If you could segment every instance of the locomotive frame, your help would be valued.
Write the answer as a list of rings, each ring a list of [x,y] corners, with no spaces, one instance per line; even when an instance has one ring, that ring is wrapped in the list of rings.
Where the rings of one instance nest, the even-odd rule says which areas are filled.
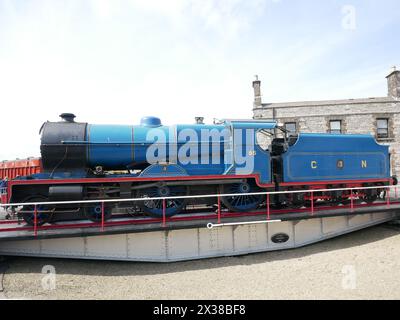
[[[300,208],[304,206],[310,206],[312,200],[314,205],[320,200],[328,202],[332,205],[337,205],[340,203],[348,204],[351,197],[362,199],[368,197],[372,197],[367,202],[371,203],[379,198],[381,199],[385,198],[385,186],[393,184],[393,178],[388,179],[372,180],[337,181],[333,181],[328,184],[326,182],[308,183],[297,183],[285,184],[281,191],[304,191],[304,193],[289,193],[286,195],[280,195],[270,200],[273,202],[289,202],[289,206],[293,208]],[[109,184],[109,186],[121,185],[120,189],[129,189],[129,185],[150,182],[160,183],[160,178],[85,178],[87,179],[43,180],[32,180],[28,182],[21,180],[10,181],[7,190],[7,203],[19,203],[34,202],[38,200],[36,196],[44,196],[43,202],[51,200],[45,196],[49,187],[58,185],[65,186],[71,185],[88,186],[103,186]],[[258,182],[257,175],[241,176],[239,180],[237,176],[233,175],[231,176],[222,176],[180,177],[177,181],[175,177],[166,177],[162,179],[162,183],[166,183],[170,182],[180,184],[194,181],[206,183],[208,187],[213,182],[218,193],[224,194],[220,188],[222,180],[227,184],[236,183],[250,179]],[[335,198],[327,191],[320,192],[321,189],[330,189],[361,188],[382,185],[382,189],[373,189],[354,191],[351,195],[349,191],[335,192]],[[27,196],[19,199],[13,197],[13,191],[17,190],[21,186],[27,186],[23,193]],[[261,185],[263,191],[269,192],[277,190],[275,182],[270,184]],[[95,207],[98,208],[97,215],[87,215],[88,218],[94,221],[101,221],[101,212],[100,207]],[[78,212],[77,207],[71,211],[71,206],[59,206],[58,212]],[[47,211],[48,215],[43,215],[43,220],[38,221],[39,225],[46,223],[51,221],[51,214]],[[33,225],[32,208],[24,218],[28,224]],[[86,200],[103,200],[108,198],[100,196],[96,198],[86,198]],[[122,207],[136,207],[136,204],[122,203]],[[209,204],[216,204],[215,199],[211,198]],[[312,197],[305,191],[314,191]],[[221,197],[223,204],[226,205],[225,197]],[[109,218],[109,207],[105,218]],[[122,197],[117,197],[112,199],[125,199]],[[294,198],[297,194],[301,197]],[[127,196],[124,198],[131,198],[131,196]],[[80,206],[80,210],[85,209]],[[172,216],[167,212],[167,216]],[[155,217],[161,217],[156,214]]]

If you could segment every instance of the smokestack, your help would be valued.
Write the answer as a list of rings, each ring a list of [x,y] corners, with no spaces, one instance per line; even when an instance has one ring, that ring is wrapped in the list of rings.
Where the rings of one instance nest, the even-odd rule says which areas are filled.
[[[76,117],[74,114],[70,113],[62,113],[60,116],[62,120],[64,120],[66,122],[74,122],[74,118]]]
[[[400,98],[400,71],[396,69],[396,66],[394,66],[390,74],[386,77],[388,81],[388,96],[393,98],[398,99]]]
[[[255,75],[255,81],[252,83],[254,91],[254,101],[253,106],[254,108],[258,108],[262,106],[261,95],[261,82],[258,78],[258,75]]]

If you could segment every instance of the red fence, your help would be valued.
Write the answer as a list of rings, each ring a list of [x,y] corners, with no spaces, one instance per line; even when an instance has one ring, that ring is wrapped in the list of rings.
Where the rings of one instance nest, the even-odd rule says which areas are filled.
[[[26,226],[24,227],[20,226],[16,228],[0,228],[0,232],[13,231],[33,231],[35,237],[39,230],[44,230],[70,228],[100,227],[103,232],[107,226],[138,224],[159,223],[166,228],[169,221],[186,221],[202,219],[215,219],[217,222],[216,226],[221,223],[223,218],[230,218],[248,216],[264,216],[267,222],[271,220],[271,215],[293,214],[294,212],[307,214],[312,216],[319,211],[331,211],[339,208],[343,209],[347,209],[349,214],[353,214],[357,208],[384,206],[388,209],[395,205],[400,205],[398,198],[398,186],[380,186],[378,187],[348,188],[338,189],[329,189],[289,191],[267,192],[239,194],[241,195],[265,195],[266,199],[265,208],[252,212],[228,212],[222,211],[221,204],[221,197],[226,196],[237,196],[238,194],[227,194],[199,195],[172,197],[136,198],[128,199],[108,199],[98,200],[46,202],[18,204],[6,204],[0,205],[0,207],[20,207],[23,205],[28,205],[33,206],[34,222],[33,227]],[[49,204],[81,204],[96,203],[101,204],[101,220],[100,222],[57,225],[39,226],[37,222],[38,209],[38,205]],[[163,204],[163,213],[162,217],[149,219],[150,218],[128,220],[124,221],[105,221],[105,203],[116,202],[131,202],[148,201],[150,200],[162,200]],[[168,218],[166,215],[166,200],[179,198],[183,199],[196,198],[208,198],[210,197],[217,197],[217,207],[216,212],[205,215],[199,215],[179,216]],[[271,209],[271,194],[304,193],[309,194],[311,200],[310,207],[298,209]],[[341,206],[332,206],[324,207],[314,206],[315,193],[323,191],[351,191],[350,204]],[[361,189],[365,190],[374,189],[384,190],[385,194],[377,203],[369,204],[356,204],[357,197],[354,192]]]

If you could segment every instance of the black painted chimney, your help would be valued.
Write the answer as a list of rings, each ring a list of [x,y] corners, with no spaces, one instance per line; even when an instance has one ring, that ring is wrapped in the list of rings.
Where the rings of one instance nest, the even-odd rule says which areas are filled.
[[[72,113],[63,113],[60,115],[61,119],[62,119],[67,122],[74,122],[74,118],[77,117]]]

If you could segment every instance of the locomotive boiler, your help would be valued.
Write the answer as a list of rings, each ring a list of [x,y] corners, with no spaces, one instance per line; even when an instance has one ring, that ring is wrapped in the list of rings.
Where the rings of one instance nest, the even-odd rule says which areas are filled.
[[[141,119],[140,125],[102,125],[74,122],[74,114],[61,114],[63,121],[57,122],[45,122],[41,130],[41,152],[44,171],[50,173],[58,175],[67,173],[73,175],[82,176],[89,170],[96,170],[97,174],[110,170],[132,170],[145,169],[149,165],[158,162],[170,163],[177,162],[179,148],[188,141],[182,141],[182,131],[189,130],[193,132],[190,143],[195,146],[200,143],[200,130],[214,130],[219,136],[225,127],[221,125],[208,126],[204,125],[195,125],[189,126],[179,125],[171,127],[162,125],[160,119],[155,117],[145,117]],[[214,152],[219,152],[223,158],[224,153],[222,140],[216,141],[218,150],[213,149]],[[152,157],[148,152],[152,147],[161,153]],[[196,153],[192,152],[190,157],[194,158],[200,156],[196,148]],[[220,167],[207,168],[219,173]],[[224,162],[222,157],[218,163],[220,164]],[[193,167],[194,172],[200,167]]]

